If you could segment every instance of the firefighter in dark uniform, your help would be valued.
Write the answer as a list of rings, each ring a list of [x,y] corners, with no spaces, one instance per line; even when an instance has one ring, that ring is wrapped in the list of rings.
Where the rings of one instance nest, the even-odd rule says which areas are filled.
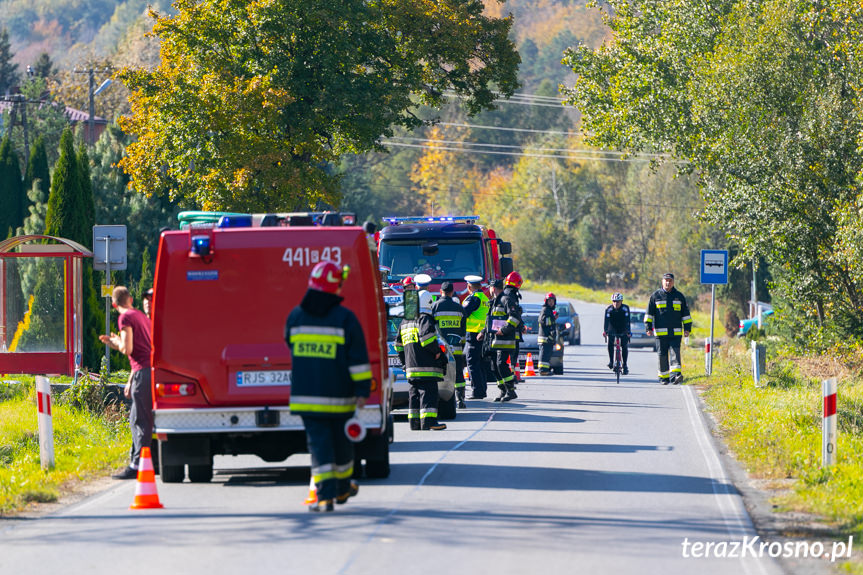
[[[677,385],[683,381],[680,349],[682,337],[688,337],[691,331],[692,321],[685,296],[674,287],[674,276],[670,273],[665,273],[662,279],[662,288],[654,292],[651,296],[645,318],[646,332],[648,336],[655,334],[659,344],[659,380],[665,386],[671,382]],[[669,351],[672,353],[669,366]]]
[[[521,336],[522,320],[522,309],[518,302],[521,297],[519,290],[523,280],[518,272],[511,272],[506,278],[503,292],[495,297],[492,303],[489,315],[487,320],[485,337],[490,337],[490,347],[494,355],[493,363],[500,395],[494,401],[509,401],[518,397],[515,391],[515,377],[508,361],[513,365],[517,365],[517,343]]]
[[[291,413],[302,416],[312,463],[311,470],[318,497],[318,503],[309,507],[310,511],[333,511],[333,502],[344,503],[359,491],[357,484],[351,480],[354,461],[354,448],[345,431],[345,424],[354,414],[356,408],[363,408],[370,393],[372,374],[361,324],[353,312],[339,304],[344,300],[339,295],[349,270],[329,261],[323,261],[314,266],[309,279],[309,288],[299,306],[292,310],[286,322],[285,339],[292,354]]]
[[[465,355],[472,389],[472,393],[469,399],[484,399],[487,394],[487,377],[484,364],[482,340],[477,337],[483,332],[489,309],[489,300],[482,288],[482,277],[474,275],[465,276],[470,294],[463,302],[463,311],[466,319],[465,324],[467,342],[465,348]]]
[[[416,319],[403,319],[395,344],[395,348],[404,367],[406,376],[410,385],[408,421],[412,430],[445,430],[447,425],[437,422],[439,400],[438,383],[444,379],[446,367],[446,357],[443,353],[438,342],[435,322],[431,308],[431,294],[424,290],[419,293],[419,313]]]
[[[612,295],[612,304],[606,308],[603,332],[603,337],[607,339],[609,359],[608,368],[614,369],[615,336],[620,336],[621,351],[623,367],[623,375],[628,375],[629,372],[627,364],[628,356],[628,342],[631,337],[630,316],[630,311],[628,306],[623,303],[623,296],[619,292]]]
[[[558,339],[558,332],[555,314],[554,310],[556,305],[556,295],[550,292],[546,296],[539,318],[538,335],[538,343],[540,347],[540,356],[538,364],[539,370],[539,374],[543,376],[551,375],[551,357],[554,346]]]
[[[451,346],[455,362],[455,380],[454,385],[457,398],[457,407],[461,409],[465,408],[465,387],[464,368],[466,364],[464,353],[466,334],[464,309],[457,299],[453,297],[454,287],[450,281],[444,281],[441,285],[440,298],[433,302],[431,308],[440,333]]]

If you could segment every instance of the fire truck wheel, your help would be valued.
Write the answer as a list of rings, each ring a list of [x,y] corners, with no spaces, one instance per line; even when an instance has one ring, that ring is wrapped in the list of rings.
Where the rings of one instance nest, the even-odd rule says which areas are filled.
[[[182,483],[185,478],[185,465],[165,465],[163,462],[160,466],[160,475],[163,483]]]
[[[213,476],[213,465],[212,464],[190,465],[188,467],[188,472],[189,478],[192,483],[207,483],[211,481]]]
[[[453,396],[447,401],[439,401],[438,410],[438,420],[452,420],[456,418],[456,397],[454,393]]]

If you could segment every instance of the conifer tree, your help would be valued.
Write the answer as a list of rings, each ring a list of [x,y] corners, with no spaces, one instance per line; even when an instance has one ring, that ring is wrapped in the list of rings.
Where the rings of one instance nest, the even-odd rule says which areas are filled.
[[[8,137],[4,137],[0,145],[0,204],[3,208],[0,212],[0,238],[5,238],[16,231],[18,227],[22,225],[24,217],[25,196],[18,156],[15,152]]]
[[[18,65],[12,61],[14,55],[11,50],[8,31],[5,27],[0,30],[0,96],[4,95],[14,86],[18,84]]]
[[[33,66],[33,72],[36,77],[45,78],[51,77],[57,74],[57,70],[47,51],[40,54],[38,59]]]
[[[72,130],[66,129],[61,137],[59,157],[55,167],[51,185],[45,224],[45,234],[53,236],[67,238],[86,245],[90,243],[83,235],[83,227],[81,211],[85,208],[80,200],[82,194],[81,189],[79,163],[74,148]]]

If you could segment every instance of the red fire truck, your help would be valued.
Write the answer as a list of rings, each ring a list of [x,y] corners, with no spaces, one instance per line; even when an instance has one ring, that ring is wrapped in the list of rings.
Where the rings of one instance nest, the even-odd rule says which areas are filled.
[[[478,223],[479,216],[445,216],[441,217],[393,217],[384,219],[388,225],[375,235],[380,263],[386,275],[385,282],[400,293],[400,283],[405,277],[426,274],[433,278],[427,289],[435,294],[444,280],[452,281],[457,293],[464,296],[466,288],[465,275],[479,275],[487,286],[494,279],[505,278],[513,269],[512,257],[504,257],[512,252],[511,244],[498,238],[495,231]],[[397,297],[387,300],[392,304]]]
[[[158,438],[160,474],[164,482],[183,482],[187,468],[191,482],[211,481],[214,455],[254,454],[268,462],[278,462],[307,449],[301,417],[290,414],[291,358],[283,337],[286,318],[304,295],[310,270],[317,262],[328,259],[352,268],[344,292],[344,304],[356,314],[363,327],[373,374],[372,392],[366,406],[355,415],[368,429],[365,440],[357,445],[357,462],[369,477],[386,477],[389,473],[389,443],[392,438],[391,402],[392,378],[387,366],[386,315],[376,253],[352,214],[225,214],[214,223],[201,212],[186,217],[187,229],[161,233],[155,279],[153,307],[153,375],[155,431]]]

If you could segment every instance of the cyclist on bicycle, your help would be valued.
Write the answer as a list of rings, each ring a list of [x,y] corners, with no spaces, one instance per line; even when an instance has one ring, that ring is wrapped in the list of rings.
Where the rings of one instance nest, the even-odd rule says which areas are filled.
[[[630,319],[630,311],[628,306],[623,303],[623,296],[619,293],[614,293],[612,297],[612,305],[606,307],[603,337],[607,337],[609,358],[608,369],[614,369],[614,355],[615,347],[614,342],[615,336],[620,336],[623,367],[623,374],[627,375],[629,372],[627,364],[628,354],[628,341],[631,336]]]

